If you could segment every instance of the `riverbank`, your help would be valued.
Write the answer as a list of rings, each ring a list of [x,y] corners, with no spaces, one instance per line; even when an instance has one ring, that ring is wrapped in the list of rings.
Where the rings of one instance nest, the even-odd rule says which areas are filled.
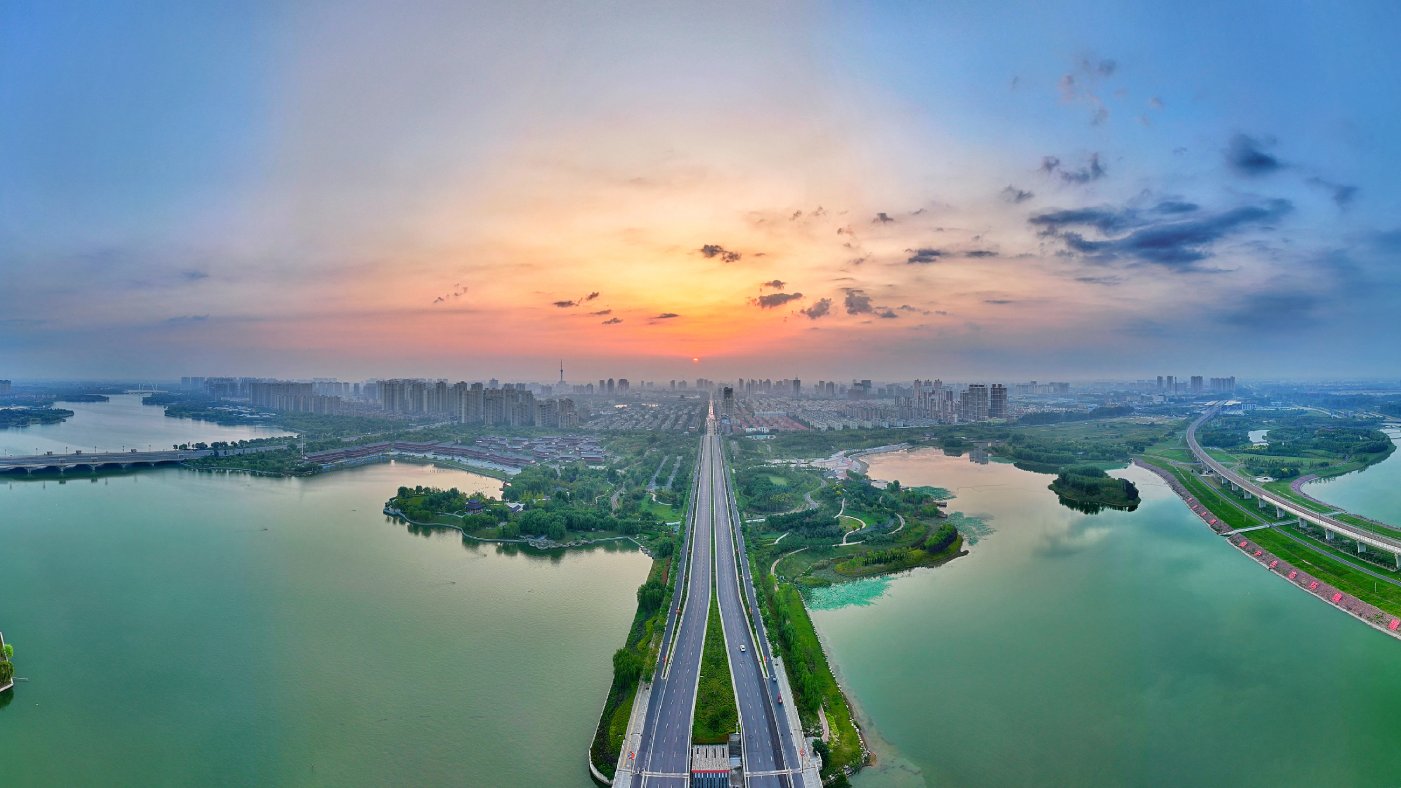
[[[419,521],[407,517],[398,509],[386,504],[383,513],[405,523],[420,527],[440,527],[459,531],[465,538],[484,543],[500,543],[523,544],[539,550],[554,550],[578,548],[619,541],[630,541],[636,545],[642,553],[654,558],[652,551],[644,544],[633,537],[625,535],[621,536],[601,537],[593,539],[578,539],[562,542],[543,537],[510,538],[494,537],[480,537],[470,533],[462,527],[448,523]]]
[[[1238,534],[1227,539],[1239,551],[1272,573],[1329,605],[1345,612],[1382,633],[1401,639],[1401,617],[1395,616],[1350,594],[1346,593],[1281,559],[1246,536]],[[1233,530],[1230,524],[1197,499],[1173,472],[1136,457],[1132,463],[1153,473],[1164,480],[1170,487],[1210,529],[1222,535]]]

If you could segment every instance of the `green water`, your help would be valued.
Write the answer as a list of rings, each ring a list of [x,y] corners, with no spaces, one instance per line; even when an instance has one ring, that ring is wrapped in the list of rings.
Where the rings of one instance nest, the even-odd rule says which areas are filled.
[[[0,628],[17,647],[17,674],[31,679],[0,698],[0,785],[402,785],[589,786],[584,756],[611,676],[611,654],[624,636],[649,561],[639,553],[616,548],[545,556],[464,544],[455,532],[414,533],[382,516],[381,506],[399,485],[428,484],[495,492],[500,482],[467,473],[418,465],[371,465],[307,479],[272,479],[168,469],[86,479],[0,481]]]
[[[1145,498],[1138,511],[1084,515],[1060,506],[1045,486],[1050,479],[1001,464],[977,465],[933,451],[871,457],[874,477],[950,488],[957,496],[949,507],[983,518],[992,530],[962,559],[853,590],[849,605],[832,592],[813,616],[842,681],[854,700],[880,764],[859,774],[856,786],[972,785],[1397,785],[1401,780],[1401,641],[1382,635],[1285,584],[1222,543],[1154,476],[1138,469],[1126,470]]]
[[[169,450],[173,445],[198,442],[233,441],[285,435],[287,431],[263,426],[222,426],[209,422],[164,417],[164,407],[141,405],[141,394],[112,395],[107,403],[56,403],[53,407],[74,411],[74,416],[60,423],[27,427],[22,429],[0,429],[0,456],[41,454],[52,451],[57,454],[81,451]]]
[[[1314,481],[1304,486],[1304,492],[1351,512],[1378,520],[1396,527],[1401,527],[1401,451],[1396,451],[1380,463],[1364,470],[1335,478]],[[1401,429],[1387,428],[1386,432],[1394,442],[1401,442]]]

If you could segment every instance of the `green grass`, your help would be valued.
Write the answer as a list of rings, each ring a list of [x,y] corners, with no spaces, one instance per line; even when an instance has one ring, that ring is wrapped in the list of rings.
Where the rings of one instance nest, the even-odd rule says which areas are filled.
[[[764,581],[766,602],[770,605],[784,663],[795,697],[789,702],[796,702],[804,728],[810,731],[820,728],[817,708],[825,710],[832,736],[829,742],[830,757],[823,765],[823,778],[839,773],[846,768],[859,768],[863,763],[864,757],[860,740],[848,703],[833,675],[801,596],[793,585],[785,583],[775,585],[771,576],[765,576]]]
[[[695,744],[721,744],[727,742],[730,734],[738,731],[738,713],[717,596],[712,592],[705,642],[703,649],[694,716],[692,738]]]
[[[590,756],[595,767],[610,779],[615,773],[638,685],[636,678],[620,676],[615,672],[590,749]],[[648,678],[656,663],[660,637],[664,629],[669,605],[665,602],[649,615],[641,606],[640,601],[623,648],[634,651],[643,666],[642,678]],[[679,552],[677,547],[668,558],[654,560],[648,574],[647,582],[664,582],[666,589],[664,600],[670,600],[675,581],[675,562]]]
[[[1375,579],[1315,550],[1293,541],[1286,536],[1267,529],[1246,534],[1250,540],[1291,565],[1338,589],[1393,615],[1401,616],[1401,588]]]

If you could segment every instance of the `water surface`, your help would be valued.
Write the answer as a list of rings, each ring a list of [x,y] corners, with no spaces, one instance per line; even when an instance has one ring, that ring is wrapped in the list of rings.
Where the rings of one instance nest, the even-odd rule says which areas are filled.
[[[212,422],[164,417],[165,407],[141,405],[142,394],[111,395],[108,402],[84,403],[55,403],[54,407],[74,411],[74,416],[57,424],[38,425],[17,429],[0,429],[0,456],[43,454],[47,452],[58,454],[83,451],[169,450],[172,446],[186,443],[247,440],[289,434],[286,430],[263,425],[241,426],[224,426]]]
[[[1062,507],[1045,487],[1052,477],[920,451],[871,458],[873,476],[945,487],[957,493],[949,508],[984,517],[993,530],[964,556],[940,568],[918,570],[892,580],[880,595],[855,594],[861,604],[814,610],[814,620],[865,723],[880,764],[859,774],[856,785],[1396,785],[1401,768],[1401,642],[1371,630],[1272,576],[1221,542],[1154,476],[1137,468],[1117,473],[1135,481],[1144,499],[1137,511],[1084,515]]]
[[[611,675],[611,655],[624,638],[650,560],[621,546],[547,555],[464,544],[456,532],[414,533],[382,516],[381,507],[398,486],[420,484],[495,492],[501,483],[478,475],[414,464],[380,464],[297,480],[167,469],[59,480],[0,479],[0,627],[17,648],[17,674],[31,679],[0,698],[0,758],[5,786],[58,785],[588,785],[585,755]]]
[[[1401,451],[1396,451],[1381,462],[1362,471],[1328,479],[1317,480],[1304,485],[1303,489],[1310,495],[1349,511],[1401,528]],[[1383,431],[1395,442],[1401,442],[1401,428],[1388,428]]]

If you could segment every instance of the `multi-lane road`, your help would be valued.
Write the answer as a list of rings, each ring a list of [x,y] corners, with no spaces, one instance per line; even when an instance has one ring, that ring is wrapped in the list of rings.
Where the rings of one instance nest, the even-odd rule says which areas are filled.
[[[816,763],[797,739],[781,701],[782,686],[760,618],[748,612],[758,610],[722,446],[712,414],[701,442],[690,511],[686,521],[687,537],[678,565],[685,573],[678,584],[636,749],[625,752],[614,786],[684,786],[689,784],[691,734],[701,659],[713,587],[718,603],[739,713],[747,785],[759,788],[817,785]]]
[[[1254,481],[1228,468],[1210,455],[1199,443],[1196,434],[1199,427],[1219,413],[1219,408],[1211,407],[1189,425],[1186,436],[1189,448],[1198,461],[1222,478],[1245,490],[1261,500],[1276,507],[1279,512],[1288,514],[1371,547],[1397,555],[1398,565],[1401,565],[1401,540],[1341,520],[1331,515],[1316,512],[1281,495],[1265,489]]]
[[[713,485],[716,465],[708,435],[702,442],[695,489],[686,523],[688,534],[684,551],[677,564],[685,573],[678,583],[656,668],[641,738],[636,750],[625,754],[623,767],[614,782],[615,786],[687,786],[690,781],[689,767],[692,725],[700,667],[711,597],[715,513],[709,488]],[[684,587],[684,602],[680,597]]]

